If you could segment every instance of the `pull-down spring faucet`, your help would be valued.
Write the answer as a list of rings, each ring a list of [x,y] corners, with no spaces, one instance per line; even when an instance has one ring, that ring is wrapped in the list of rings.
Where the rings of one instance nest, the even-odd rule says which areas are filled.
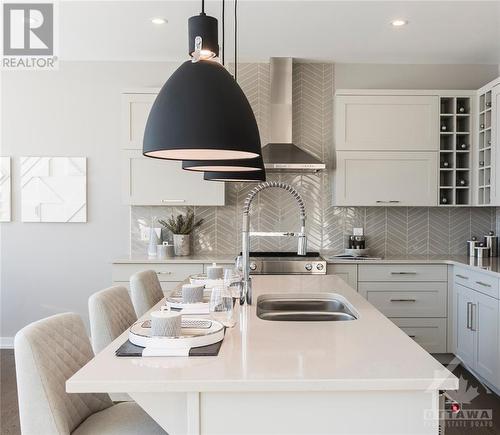
[[[252,303],[252,291],[250,275],[249,254],[249,240],[250,236],[293,237],[298,237],[298,242],[297,255],[306,255],[307,249],[307,241],[305,231],[306,214],[304,201],[296,189],[290,185],[279,181],[270,181],[262,183],[257,186],[249,193],[244,202],[243,211],[242,240],[243,284],[241,288],[240,300],[240,304],[244,304],[246,298],[247,305]],[[261,191],[272,187],[280,188],[290,193],[296,200],[299,206],[300,228],[300,232],[250,232],[250,218],[249,213],[251,204],[256,195]]]

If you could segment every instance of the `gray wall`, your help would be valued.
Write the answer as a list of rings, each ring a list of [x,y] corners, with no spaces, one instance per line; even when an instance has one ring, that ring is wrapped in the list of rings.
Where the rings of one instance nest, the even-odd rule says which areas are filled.
[[[12,156],[13,222],[1,224],[1,337],[8,337],[31,321],[63,311],[75,311],[87,318],[87,299],[90,294],[111,284],[111,261],[129,250],[129,208],[121,204],[119,139],[120,135],[120,94],[123,88],[161,84],[176,66],[162,63],[111,63],[73,62],[61,64],[59,71],[51,72],[2,72],[2,155]],[[74,223],[54,224],[46,223],[24,223],[20,222],[19,161],[21,156],[84,156],[88,158],[88,224]]]
[[[477,89],[499,76],[499,66],[495,64],[489,65],[452,65],[448,64],[436,65],[373,64],[336,64],[336,81],[337,89],[355,89],[359,88],[390,89]]]

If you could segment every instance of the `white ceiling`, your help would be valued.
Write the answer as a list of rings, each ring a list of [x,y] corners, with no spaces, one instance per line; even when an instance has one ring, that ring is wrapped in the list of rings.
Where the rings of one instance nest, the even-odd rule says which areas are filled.
[[[314,1],[310,0],[286,1],[239,0],[239,61],[261,61],[273,56],[290,56],[303,59],[342,62],[396,63],[445,63],[500,64],[500,1]],[[199,13],[200,1],[64,1],[60,2],[60,42],[61,58],[67,60],[181,61],[187,58],[187,17]],[[233,38],[233,0],[226,0],[226,35]],[[207,1],[206,12],[219,18],[222,0]],[[407,26],[400,28],[391,27],[390,20],[400,17],[409,21]],[[156,16],[165,17],[169,22],[164,25],[153,25],[149,19]],[[233,41],[227,41],[226,59],[232,61]]]

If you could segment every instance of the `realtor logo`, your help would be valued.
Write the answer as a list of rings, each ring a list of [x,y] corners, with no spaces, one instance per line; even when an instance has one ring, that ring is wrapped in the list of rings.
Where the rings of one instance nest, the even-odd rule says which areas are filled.
[[[3,3],[3,51],[2,68],[38,69],[54,69],[56,61],[54,27],[54,3],[16,3]]]

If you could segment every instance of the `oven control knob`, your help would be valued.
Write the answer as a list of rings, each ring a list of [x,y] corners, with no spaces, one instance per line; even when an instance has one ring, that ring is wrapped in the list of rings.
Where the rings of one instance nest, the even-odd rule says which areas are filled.
[[[255,262],[251,262],[249,265],[250,270],[255,271],[257,268],[257,266]]]
[[[316,266],[316,269],[320,271],[324,269],[324,265],[322,263],[318,263]]]
[[[308,271],[311,271],[312,269],[312,264],[308,263],[305,265],[305,269]]]

